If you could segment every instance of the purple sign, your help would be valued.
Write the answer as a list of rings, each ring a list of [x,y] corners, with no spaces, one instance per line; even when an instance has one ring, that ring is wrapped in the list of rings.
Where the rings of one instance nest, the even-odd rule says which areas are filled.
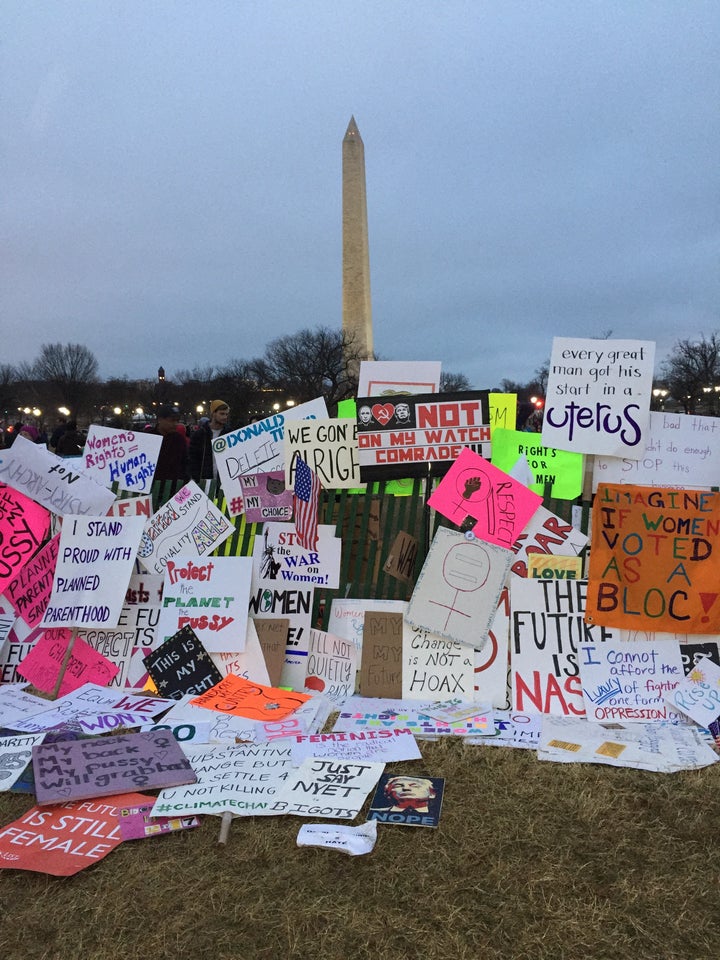
[[[44,804],[84,799],[133,791],[139,788],[159,788],[175,786],[197,782],[197,777],[180,746],[169,731],[155,730],[146,732],[84,740],[44,744],[32,749],[37,802]]]

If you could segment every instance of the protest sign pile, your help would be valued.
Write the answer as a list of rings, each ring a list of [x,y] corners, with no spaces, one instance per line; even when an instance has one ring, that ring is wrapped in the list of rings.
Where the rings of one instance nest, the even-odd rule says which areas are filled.
[[[424,769],[419,741],[455,738],[474,746],[534,749],[540,761],[590,762],[662,772],[701,768],[717,762],[715,738],[720,720],[720,594],[716,562],[720,531],[717,456],[705,418],[649,413],[654,345],[646,341],[555,339],[542,434],[517,432],[508,398],[485,391],[439,394],[439,364],[363,364],[355,419],[331,419],[322,398],[218,437],[212,447],[226,499],[216,502],[191,481],[153,511],[149,495],[158,446],[130,432],[93,427],[80,460],[68,463],[21,438],[0,459],[0,788],[34,792],[38,805],[0,831],[0,866],[68,875],[108,855],[119,843],[197,826],[202,817],[296,816],[323,821],[303,828],[297,842],[359,855],[373,849],[378,823],[438,828],[445,783]],[[383,499],[406,494],[405,479],[424,477],[428,529],[383,530]],[[373,525],[320,510],[321,489],[367,500],[377,481],[386,481]],[[572,506],[592,473],[592,526],[584,530],[543,506],[543,492]],[[365,596],[352,593],[347,561],[357,554],[371,571]],[[401,600],[375,595],[373,583],[379,569],[403,591]],[[247,548],[225,549],[239,523],[254,526]],[[366,808],[367,824],[326,823],[356,820]]]

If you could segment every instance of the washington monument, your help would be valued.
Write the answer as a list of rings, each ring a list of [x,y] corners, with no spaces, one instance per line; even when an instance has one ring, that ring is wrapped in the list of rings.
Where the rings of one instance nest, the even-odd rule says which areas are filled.
[[[371,302],[364,145],[354,118],[351,118],[342,143],[342,233],[343,241],[342,264],[342,324],[349,351],[356,361],[353,365],[357,374],[357,361],[373,357],[372,311]]]

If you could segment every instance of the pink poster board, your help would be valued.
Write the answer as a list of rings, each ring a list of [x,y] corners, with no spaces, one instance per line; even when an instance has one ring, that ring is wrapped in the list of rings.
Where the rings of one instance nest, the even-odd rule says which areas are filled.
[[[45,631],[18,667],[18,673],[33,684],[39,690],[48,693],[53,692],[71,637],[71,630],[66,629]],[[119,672],[118,667],[79,637],[76,636],[63,676],[57,696],[60,697],[77,689],[86,683],[91,682],[106,687]]]
[[[49,512],[19,491],[0,482],[0,593],[4,593],[6,584],[12,580],[37,550],[42,542],[48,529],[49,519]]]

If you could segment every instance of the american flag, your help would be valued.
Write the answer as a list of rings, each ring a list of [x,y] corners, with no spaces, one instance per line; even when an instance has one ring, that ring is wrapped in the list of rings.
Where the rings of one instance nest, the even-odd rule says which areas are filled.
[[[297,457],[294,490],[294,505],[295,525],[299,543],[305,550],[316,550],[318,542],[318,504],[321,485],[317,476],[300,457]]]

